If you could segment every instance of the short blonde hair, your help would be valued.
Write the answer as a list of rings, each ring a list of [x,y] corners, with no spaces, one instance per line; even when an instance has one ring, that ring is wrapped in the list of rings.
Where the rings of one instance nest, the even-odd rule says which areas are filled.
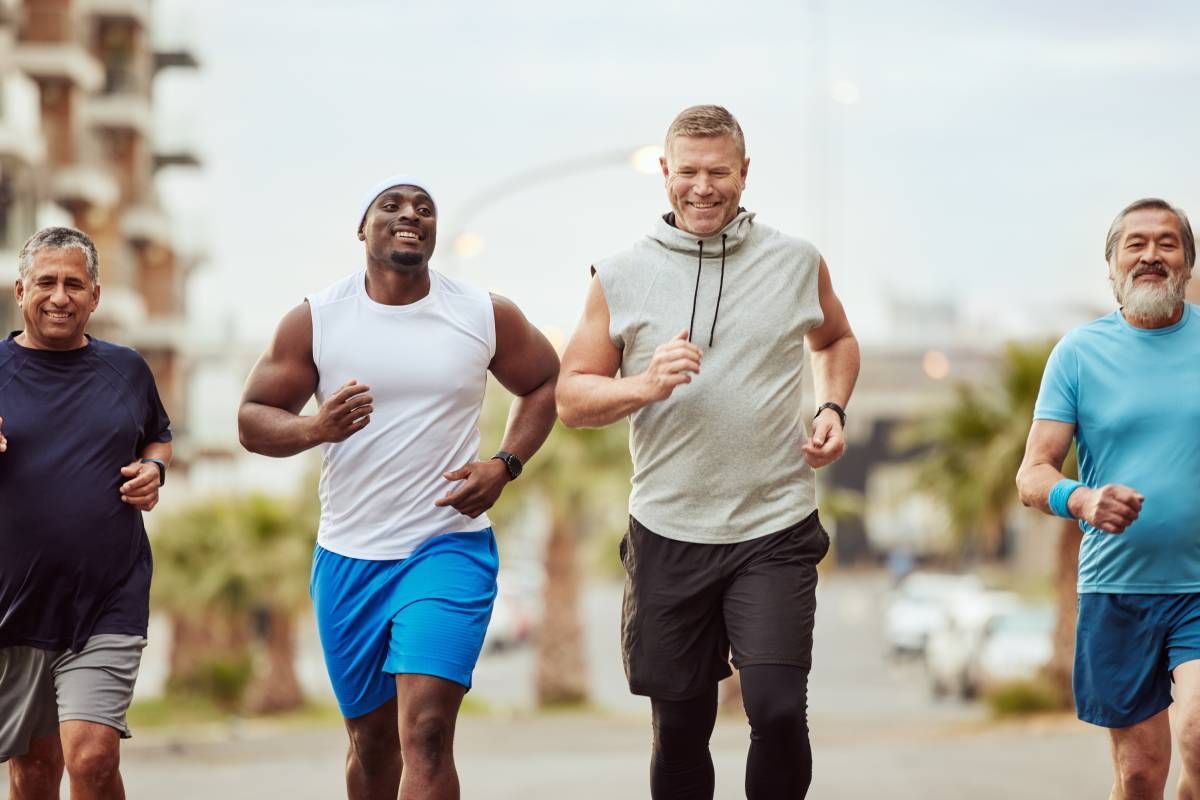
[[[675,117],[668,129],[665,141],[665,150],[669,154],[671,141],[678,136],[695,137],[713,137],[728,136],[732,137],[739,150],[741,157],[745,157],[746,148],[743,132],[738,122],[728,110],[719,105],[697,105],[685,109]]]

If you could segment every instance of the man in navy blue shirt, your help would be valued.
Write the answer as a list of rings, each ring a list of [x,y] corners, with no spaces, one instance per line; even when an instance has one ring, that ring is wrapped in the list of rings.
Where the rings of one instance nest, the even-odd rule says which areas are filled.
[[[141,513],[155,507],[171,455],[169,422],[147,364],[134,350],[94,339],[83,332],[99,301],[98,258],[94,244],[84,233],[68,228],[47,228],[34,235],[21,250],[15,293],[26,327],[0,342],[0,580],[0,761],[9,760],[11,798],[56,798],[65,764],[73,798],[124,798],[119,770],[119,740],[130,735],[125,719],[147,631],[151,557]]]

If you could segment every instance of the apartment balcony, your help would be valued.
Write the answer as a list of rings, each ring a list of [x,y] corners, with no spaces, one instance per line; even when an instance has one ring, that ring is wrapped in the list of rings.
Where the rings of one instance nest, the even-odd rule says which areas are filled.
[[[172,242],[172,233],[168,218],[159,209],[149,206],[135,206],[124,212],[120,220],[120,229],[123,236],[136,246],[155,244],[170,246]]]
[[[122,337],[127,336],[127,332],[140,330],[147,325],[147,314],[142,297],[135,289],[119,285],[105,284],[105,277],[102,264],[101,278],[102,292],[101,300],[93,316],[96,325],[104,328],[111,336],[113,331],[120,331]]]
[[[184,167],[197,168],[203,165],[197,155],[189,149],[178,149],[170,151],[159,152],[154,154],[154,168],[155,172],[168,167]]]
[[[73,210],[83,207],[109,207],[117,203],[120,196],[120,188],[118,182],[110,172],[103,168],[84,164],[76,164],[56,170],[51,181],[51,196],[54,201],[65,208]]]
[[[17,45],[14,55],[15,66],[36,80],[53,80],[70,82],[88,92],[98,91],[104,84],[105,72],[102,66],[79,42],[64,41],[60,42],[22,42]]]
[[[158,50],[154,53],[154,70],[156,74],[164,69],[173,68],[198,69],[199,63],[192,51],[184,46],[175,48]]]
[[[89,97],[84,105],[84,119],[89,126],[113,130],[130,131],[148,139],[151,135],[153,128],[153,114],[149,98],[143,95],[131,93],[118,93],[97,95]]]
[[[82,13],[96,17],[128,21],[139,25],[144,28],[149,28],[151,24],[151,5],[149,0],[76,0]]]

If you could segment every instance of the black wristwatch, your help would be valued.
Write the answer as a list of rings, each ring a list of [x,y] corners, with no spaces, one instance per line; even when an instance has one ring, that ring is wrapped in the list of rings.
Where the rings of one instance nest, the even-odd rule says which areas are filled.
[[[510,476],[510,480],[514,480],[522,474],[523,466],[521,461],[516,455],[502,450],[496,453],[492,458],[502,460],[506,467]]]
[[[140,463],[153,463],[158,467],[160,481],[159,484],[160,487],[165,484],[165,478],[167,470],[167,465],[163,460],[155,458],[144,458],[140,459]]]
[[[825,402],[819,406],[814,416],[814,420],[826,409],[832,409],[839,415],[841,426],[844,430],[846,422],[846,413],[842,406],[834,402]]]

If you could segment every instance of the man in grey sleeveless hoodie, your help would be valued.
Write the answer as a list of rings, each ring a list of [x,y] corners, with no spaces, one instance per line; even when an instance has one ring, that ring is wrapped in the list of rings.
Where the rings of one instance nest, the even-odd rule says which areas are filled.
[[[745,790],[751,800],[804,797],[812,776],[806,712],[818,565],[830,543],[817,518],[813,470],[831,463],[843,453],[845,410],[859,370],[859,348],[820,255],[811,244],[770,229],[738,205],[749,167],[741,128],[730,113],[717,105],[683,110],[668,129],[662,167],[672,211],[631,249],[597,263],[582,319],[564,355],[556,396],[561,420],[573,427],[602,426],[630,416],[633,469],[629,530],[620,547],[627,575],[622,628],[623,657],[631,691],[651,698],[654,734],[650,788],[654,799],[713,797],[714,777],[708,742],[715,722],[718,681],[730,674],[729,656],[740,671],[744,703],[752,729]],[[809,438],[801,405],[801,376],[806,346],[811,352],[817,405]]]

